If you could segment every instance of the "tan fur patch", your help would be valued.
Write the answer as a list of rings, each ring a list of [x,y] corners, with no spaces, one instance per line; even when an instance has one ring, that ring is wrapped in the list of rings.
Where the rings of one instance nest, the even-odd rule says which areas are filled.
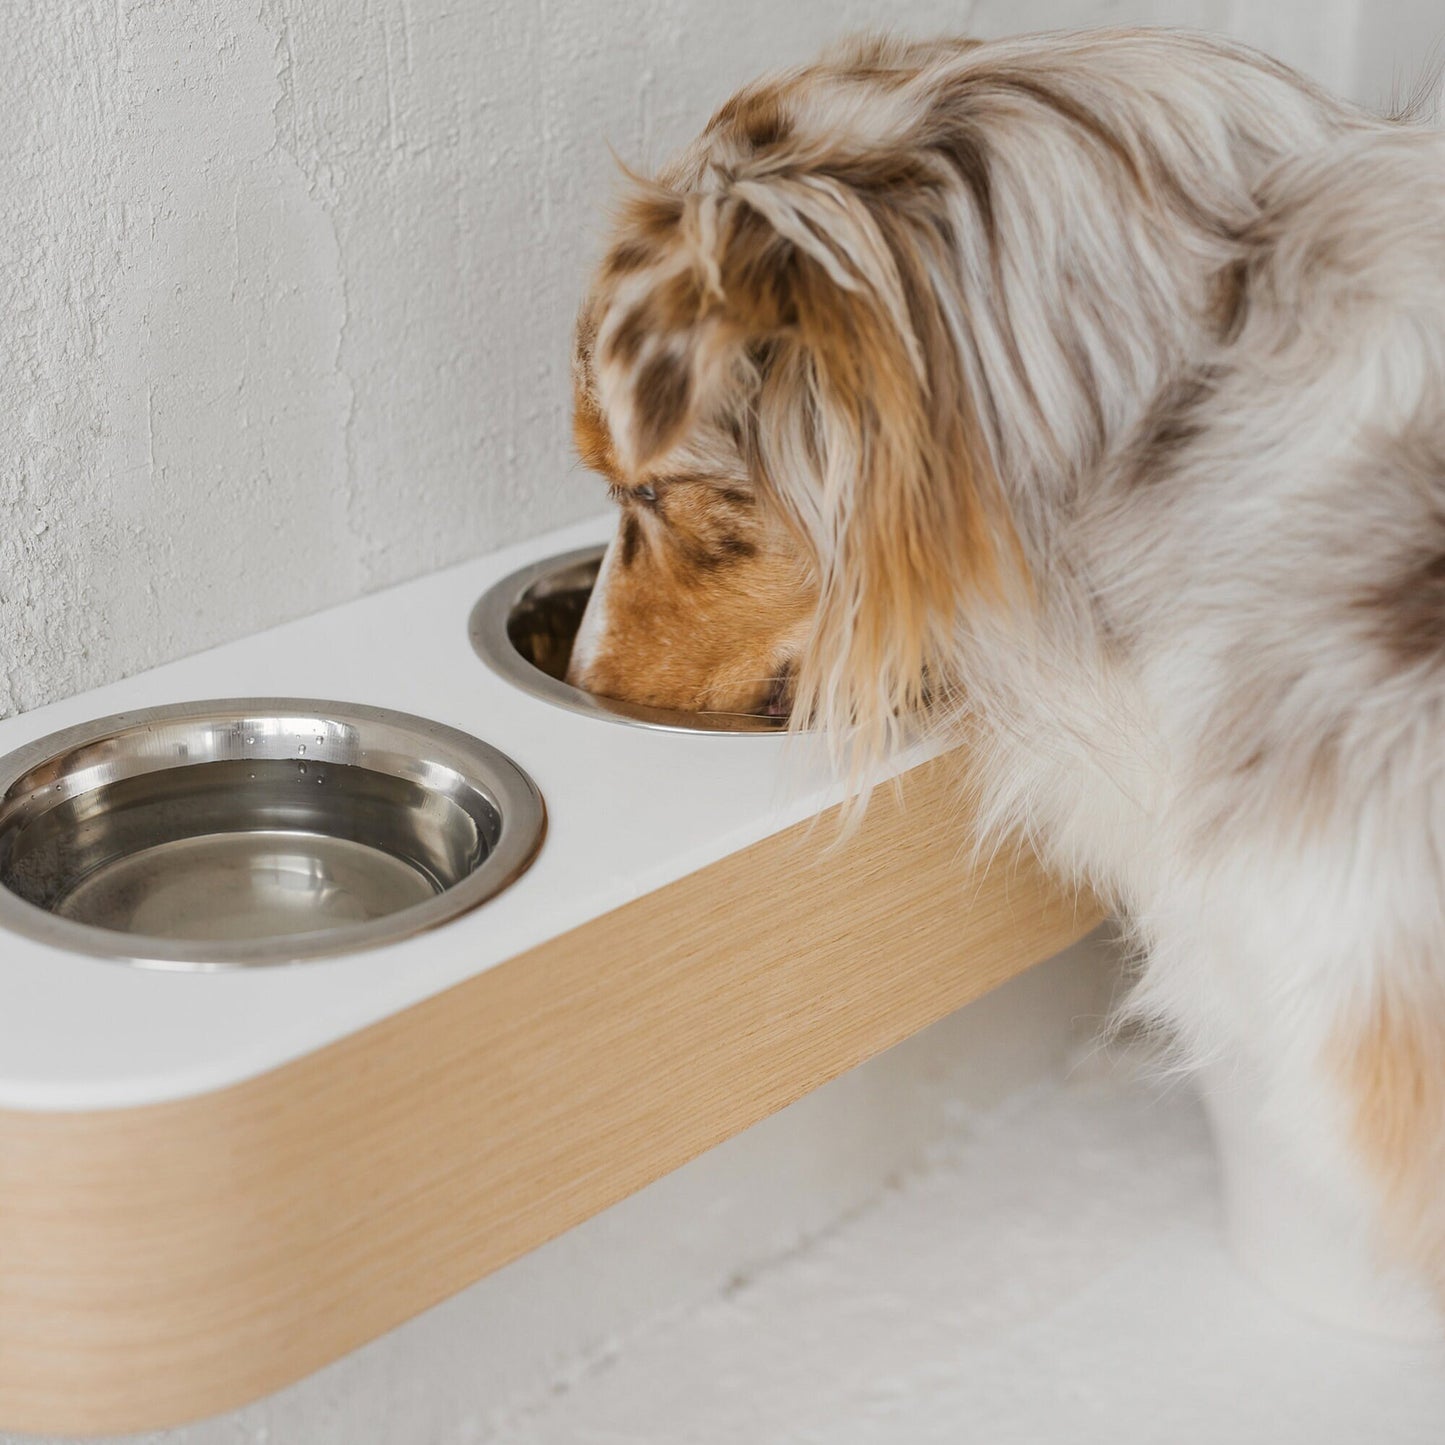
[[[576,387],[574,397],[573,430],[574,442],[579,458],[584,465],[615,483],[620,480],[621,474],[610,433],[600,409],[588,391],[580,384]]]
[[[972,432],[971,407],[959,373],[956,351],[936,320],[926,277],[906,261],[902,279],[928,379],[927,390],[896,326],[869,300],[840,294],[821,273],[804,267],[792,281],[800,336],[819,384],[820,454],[860,456],[867,469],[852,500],[851,522],[840,538],[818,623],[819,653],[830,658],[846,658],[845,675],[877,685],[882,694],[873,705],[856,698],[848,720],[869,735],[866,747],[882,743],[888,716],[913,712],[922,706],[925,673],[950,652],[952,625],[965,594],[996,595],[1001,567],[997,538],[989,517],[996,481],[981,468]],[[820,697],[828,679],[804,676],[804,688]]]
[[[1390,1240],[1398,1256],[1422,1267],[1445,1302],[1445,987],[1433,980],[1422,980],[1412,987],[1397,985],[1384,989],[1366,1025],[1343,1033],[1336,1048],[1339,1070],[1353,1105],[1353,1142],[1381,1188]]]

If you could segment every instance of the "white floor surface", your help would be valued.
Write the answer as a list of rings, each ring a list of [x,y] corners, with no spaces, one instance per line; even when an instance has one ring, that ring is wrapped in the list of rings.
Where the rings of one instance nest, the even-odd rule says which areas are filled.
[[[1201,1112],[1186,1088],[1166,1094],[1093,1063],[1067,1083],[1034,1091],[932,1151],[925,1164],[838,1227],[681,1317],[662,1319],[582,1367],[529,1410],[491,1422],[476,1439],[513,1445],[991,1445],[1053,1442],[1154,1445],[1445,1442],[1445,1353],[1330,1330],[1293,1315],[1241,1274],[1221,1246],[1213,1162]]]

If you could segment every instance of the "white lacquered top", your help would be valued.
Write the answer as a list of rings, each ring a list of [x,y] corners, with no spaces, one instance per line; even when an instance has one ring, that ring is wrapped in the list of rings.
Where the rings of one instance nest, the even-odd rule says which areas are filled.
[[[64,727],[124,710],[211,698],[261,696],[313,697],[404,710],[472,733],[507,753],[537,781],[550,812],[548,839],[532,869],[498,898],[435,931],[364,953],[294,965],[213,973],[161,972],[64,952],[10,933],[0,934],[0,1109],[59,1110],[130,1107],[220,1089],[309,1053],[794,823],[838,799],[817,739],[661,732],[583,716],[530,697],[493,674],[472,652],[466,626],[472,603],[495,581],[529,562],[607,538],[612,517],[593,520],[0,723],[0,755]],[[922,759],[921,751],[898,759],[894,772]]]

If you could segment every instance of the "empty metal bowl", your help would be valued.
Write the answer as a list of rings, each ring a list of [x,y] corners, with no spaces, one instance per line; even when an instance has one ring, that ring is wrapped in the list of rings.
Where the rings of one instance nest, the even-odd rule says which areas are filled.
[[[529,867],[545,835],[545,812],[540,793],[527,775],[495,748],[452,728],[390,710],[304,699],[244,699],[200,702],[119,714],[53,734],[0,759],[0,926],[69,950],[169,967],[198,968],[271,964],[358,950],[433,928],[496,895]]]
[[[788,718],[774,715],[678,711],[634,704],[593,694],[571,686],[564,680],[574,640],[599,571],[605,547],[596,544],[527,566],[499,581],[476,602],[468,622],[473,649],[492,669],[526,692],[574,712],[664,730],[719,733],[777,733],[788,728]]]

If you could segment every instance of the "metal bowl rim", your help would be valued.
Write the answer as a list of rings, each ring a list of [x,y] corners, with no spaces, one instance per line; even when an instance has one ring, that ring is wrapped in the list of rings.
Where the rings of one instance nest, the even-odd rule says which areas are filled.
[[[473,651],[499,675],[525,693],[575,713],[626,725],[664,731],[712,736],[782,736],[788,734],[788,719],[742,714],[715,714],[658,708],[600,697],[552,677],[523,657],[510,640],[507,623],[529,588],[566,569],[602,559],[607,543],[589,545],[534,562],[509,573],[486,590],[472,608],[467,625]],[[726,725],[708,724],[708,718],[727,718]]]
[[[499,748],[459,729],[408,712],[374,706],[303,697],[244,697],[199,700],[124,711],[57,730],[0,756],[0,805],[15,785],[38,767],[84,746],[157,723],[250,720],[289,715],[307,715],[365,728],[382,726],[414,736],[446,756],[436,759],[457,771],[495,807],[501,819],[500,836],[479,867],[431,899],[365,923],[304,934],[234,942],[160,938],[105,929],[59,917],[0,886],[0,928],[57,949],[141,967],[197,972],[289,964],[351,953],[399,941],[448,923],[501,893],[531,865],[546,838],[547,816],[543,795],[529,775]],[[210,758],[174,763],[175,767],[202,765]]]

